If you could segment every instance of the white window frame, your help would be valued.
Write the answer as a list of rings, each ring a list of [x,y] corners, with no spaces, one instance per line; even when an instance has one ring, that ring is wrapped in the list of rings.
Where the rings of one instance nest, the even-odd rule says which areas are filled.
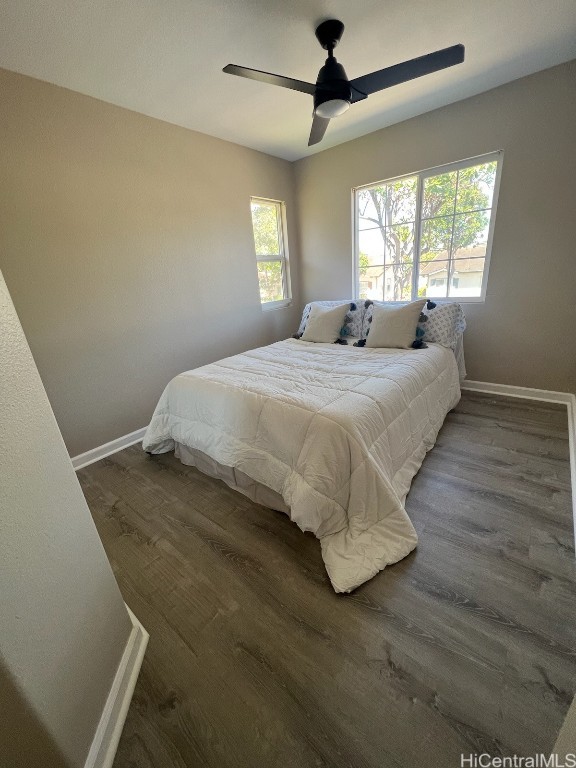
[[[272,310],[290,306],[292,301],[287,232],[286,217],[286,205],[284,201],[261,197],[250,196],[250,204],[254,203],[273,204],[277,207],[279,222],[278,232],[279,236],[279,254],[256,256],[257,266],[259,262],[281,262],[282,268],[282,277],[283,299],[277,301],[261,302],[261,307],[263,311]],[[251,208],[250,211],[250,219],[253,236],[254,231]],[[259,284],[257,289],[261,290]]]
[[[488,275],[490,266],[493,239],[503,161],[503,150],[498,150],[490,153],[443,165],[359,186],[352,189],[353,251],[353,264],[352,287],[354,297],[358,299],[360,295],[359,276],[359,228],[357,196],[358,192],[368,188],[401,180],[406,178],[417,177],[416,210],[414,228],[415,243],[412,282],[412,295],[410,301],[418,299],[418,282],[419,278],[421,215],[424,180],[429,177],[486,163],[496,161],[497,164],[489,227],[480,296],[464,297],[430,297],[435,303],[481,303],[485,302]],[[387,303],[406,303],[405,299]],[[449,260],[449,269],[452,270],[452,260]],[[453,218],[457,215],[454,209]]]

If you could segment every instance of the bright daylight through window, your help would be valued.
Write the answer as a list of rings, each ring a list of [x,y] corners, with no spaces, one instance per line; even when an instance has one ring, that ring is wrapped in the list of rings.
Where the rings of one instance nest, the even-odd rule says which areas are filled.
[[[501,161],[501,152],[492,154],[355,189],[355,272],[357,297],[383,301],[407,301],[421,297],[478,301],[484,298],[485,294],[496,208]]]
[[[289,303],[290,295],[289,275],[285,237],[285,203],[257,198],[251,198],[251,211],[258,271],[258,275],[261,303],[266,308],[271,308]]]

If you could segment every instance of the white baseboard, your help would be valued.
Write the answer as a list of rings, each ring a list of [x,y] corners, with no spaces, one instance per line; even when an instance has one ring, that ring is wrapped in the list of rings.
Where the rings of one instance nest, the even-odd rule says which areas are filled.
[[[121,437],[79,455],[71,458],[72,464],[76,471],[80,469],[115,453],[139,442],[143,439],[147,426]]]
[[[481,392],[491,394],[498,394],[507,396],[533,400],[539,400],[549,402],[576,403],[576,396],[570,393],[524,387],[513,385],[494,383],[482,382],[465,379],[461,385],[461,389]]]
[[[85,763],[84,768],[111,768],[116,752],[130,703],[148,642],[149,635],[130,609],[126,606],[132,622],[133,626],[108,696],[98,727]]]
[[[571,393],[560,392],[501,384],[464,380],[461,385],[461,389],[478,392],[539,401],[561,403],[565,404],[567,408],[569,444],[571,479],[572,505],[572,512],[574,529],[575,551],[576,549],[576,396]]]

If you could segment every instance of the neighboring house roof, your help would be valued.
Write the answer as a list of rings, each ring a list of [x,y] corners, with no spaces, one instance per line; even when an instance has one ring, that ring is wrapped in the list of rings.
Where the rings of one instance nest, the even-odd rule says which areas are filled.
[[[454,262],[454,270],[460,273],[469,272],[479,272],[483,271],[484,267],[485,246],[477,246],[472,248],[460,249]],[[447,252],[443,251],[438,253],[435,258],[429,261],[420,263],[419,272],[420,275],[432,274],[446,269],[448,256]]]
[[[454,262],[454,267],[453,271],[460,274],[465,273],[483,272],[485,264],[485,246],[476,246],[471,248],[461,249],[457,252],[457,256]],[[445,250],[437,253],[433,260],[420,263],[419,271],[419,275],[432,275],[439,272],[446,271],[447,266],[448,254]],[[393,265],[389,264],[385,267],[381,267],[378,273],[373,272],[369,275],[361,276],[360,281],[363,282],[378,279],[382,277],[386,270],[392,270]],[[376,268],[371,265],[367,265],[371,270]]]

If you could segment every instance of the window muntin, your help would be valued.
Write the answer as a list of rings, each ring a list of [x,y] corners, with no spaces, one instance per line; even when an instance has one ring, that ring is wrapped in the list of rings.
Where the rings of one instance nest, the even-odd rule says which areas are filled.
[[[385,301],[408,301],[419,296],[472,301],[484,300],[496,208],[502,152],[492,154],[355,189],[355,259],[354,272],[356,297]]]
[[[250,202],[261,304],[266,308],[271,308],[285,305],[290,299],[290,291],[285,229],[285,207],[283,202],[253,197]]]

